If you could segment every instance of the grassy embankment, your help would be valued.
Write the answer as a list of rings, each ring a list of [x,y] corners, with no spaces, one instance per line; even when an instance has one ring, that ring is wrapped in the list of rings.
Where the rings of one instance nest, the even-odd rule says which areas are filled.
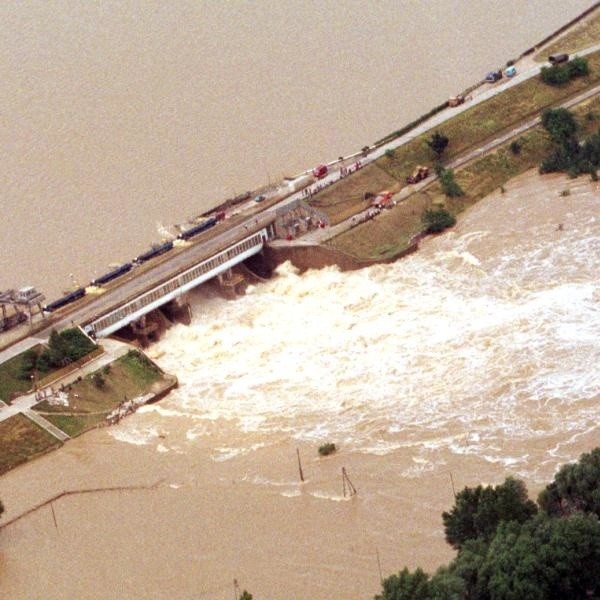
[[[573,80],[563,87],[550,87],[536,77],[460,114],[435,129],[451,139],[443,159],[447,162],[511,129],[520,123],[539,114],[542,109],[554,105],[600,82],[600,52],[589,56],[590,76]],[[376,193],[382,189],[382,182],[386,182],[385,188],[398,189],[417,163],[433,166],[433,155],[426,142],[430,134],[425,134],[398,148],[392,156],[383,157],[361,173],[362,177],[360,183],[350,183],[354,176],[343,180],[315,199],[313,203],[329,213],[332,223],[336,223],[367,207],[362,195],[368,191]],[[433,186],[427,192],[412,195],[398,207],[331,240],[329,245],[362,259],[380,259],[392,257],[403,250],[410,239],[422,230],[421,215],[423,209],[440,200]],[[538,164],[550,145],[544,133],[531,133],[521,136],[523,149],[520,154],[508,157],[505,146],[494,153],[496,159],[480,159],[467,167],[457,171],[457,179],[467,195],[448,207],[456,213],[493,190],[492,183],[497,187],[512,177]],[[389,177],[382,177],[381,172]]]
[[[23,362],[25,353],[21,353],[0,365],[0,400],[10,403],[13,396],[20,395],[29,391],[32,387],[32,379],[26,380],[20,377],[22,370]],[[34,351],[39,354],[42,350],[42,344],[33,347]]]
[[[541,52],[535,56],[535,60],[542,62],[546,61],[549,55],[560,53],[572,53],[592,46],[600,42],[600,10],[597,10],[580,23],[576,25],[567,33],[550,44]]]
[[[56,426],[72,437],[80,434],[105,421],[107,415],[126,401],[153,391],[153,385],[162,379],[162,373],[150,360],[136,351],[131,351],[126,355],[121,357],[109,365],[65,387],[65,392],[68,397],[68,406],[52,405],[45,401],[35,406],[35,410]]]
[[[22,463],[55,448],[61,446],[61,442],[22,414],[18,414],[0,423],[0,475]]]
[[[0,399],[10,404],[14,398],[32,390],[34,381],[38,389],[47,385],[54,381],[67,375],[103,353],[102,347],[96,345],[76,329],[63,331],[58,337],[66,335],[67,339],[62,342],[62,351],[67,353],[63,358],[69,361],[64,367],[57,363],[52,364],[41,355],[50,351],[49,345],[38,344],[5,362],[0,365]]]

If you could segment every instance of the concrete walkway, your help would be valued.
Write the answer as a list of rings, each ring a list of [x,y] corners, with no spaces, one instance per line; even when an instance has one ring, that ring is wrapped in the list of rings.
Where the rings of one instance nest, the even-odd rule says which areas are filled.
[[[37,392],[42,391],[52,387],[58,387],[72,383],[79,377],[83,377],[100,369],[106,365],[111,363],[125,354],[134,347],[122,342],[108,338],[103,340],[101,344],[104,350],[103,354],[70,373],[54,381]],[[38,419],[32,417],[32,408],[40,402],[35,393],[30,393],[17,398],[9,405],[0,401],[0,422],[5,420],[17,414],[21,413],[35,421],[41,426],[60,439],[60,435],[67,435],[62,432],[58,436],[56,432],[60,431],[45,419],[37,415]]]
[[[347,231],[364,220],[366,221],[366,214],[370,208],[363,211],[333,226],[308,232],[301,237],[292,241],[277,240],[270,243],[275,246],[314,245],[327,241]],[[445,166],[454,169],[464,165],[503,144],[507,141],[538,125],[542,118],[538,116],[523,123],[479,147],[468,152],[461,156],[456,158]],[[413,194],[422,190],[437,180],[437,176],[433,175],[420,183],[406,186],[399,192],[393,196],[394,201],[399,202],[403,201]],[[600,84],[564,102],[558,106],[565,108],[570,108],[600,93]]]

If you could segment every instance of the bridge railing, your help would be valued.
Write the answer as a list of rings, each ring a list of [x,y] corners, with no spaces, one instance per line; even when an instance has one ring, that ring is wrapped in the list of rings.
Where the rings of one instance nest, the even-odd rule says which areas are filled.
[[[193,288],[261,250],[269,235],[266,229],[262,229],[212,257],[203,261],[139,296],[106,314],[86,324],[84,328],[87,333],[93,333],[97,337],[106,336]]]

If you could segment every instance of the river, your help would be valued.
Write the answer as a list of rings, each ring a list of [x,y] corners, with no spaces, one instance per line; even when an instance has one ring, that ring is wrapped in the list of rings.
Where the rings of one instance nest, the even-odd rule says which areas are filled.
[[[423,241],[419,252],[397,262],[343,274],[333,267],[300,275],[287,263],[270,282],[250,288],[244,297],[226,302],[204,287],[193,296],[193,323],[174,327],[150,350],[163,368],[178,375],[181,387],[158,404],[145,407],[118,425],[86,434],[57,451],[3,476],[0,491],[9,518],[64,489],[157,484],[150,489],[71,496],[55,502],[56,529],[48,507],[0,531],[0,581],[4,595],[14,600],[37,598],[204,598],[227,600],[234,597],[234,578],[258,598],[367,599],[379,589],[378,555],[384,574],[419,565],[432,571],[454,554],[444,541],[440,514],[453,504],[453,487],[501,482],[508,474],[525,479],[533,498],[559,467],[599,444],[600,289],[596,273],[600,255],[599,184],[531,173],[506,184],[506,194],[496,193],[466,212],[452,232]],[[317,455],[319,444],[335,441],[340,451],[324,460]],[[344,497],[341,472],[343,466],[359,494]],[[296,449],[300,452],[305,482],[299,482]]]
[[[0,164],[3,216],[0,220],[0,290],[34,284],[51,298],[104,272],[114,263],[126,262],[160,238],[160,225],[181,222],[242,191],[354,151],[392,131],[481,78],[484,73],[505,63],[589,6],[591,0],[477,0],[349,2],[274,0],[256,2],[104,0],[100,3],[71,0],[38,0],[26,3],[5,2],[0,5]]]

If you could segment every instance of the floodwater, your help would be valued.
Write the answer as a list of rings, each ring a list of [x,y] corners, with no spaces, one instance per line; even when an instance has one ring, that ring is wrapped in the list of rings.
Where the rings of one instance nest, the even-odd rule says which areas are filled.
[[[195,295],[192,326],[175,326],[151,350],[163,368],[178,375],[182,386],[157,405],[145,407],[115,427],[98,430],[68,443],[64,448],[4,476],[0,492],[10,518],[60,490],[137,485],[154,488],[73,496],[55,502],[56,529],[48,507],[0,531],[0,580],[4,594],[12,600],[39,598],[204,598],[228,600],[234,596],[234,578],[258,598],[363,599],[372,597],[379,589],[378,555],[384,575],[419,564],[430,571],[453,557],[443,538],[441,512],[452,505],[452,487],[500,482],[510,474],[524,479],[534,498],[558,467],[599,444],[600,328],[598,265],[600,258],[599,186],[582,177],[578,180],[532,173],[509,183],[505,194],[495,194],[467,212],[452,232],[424,241],[419,252],[395,263],[344,274],[332,267],[299,275],[288,265],[282,266],[275,278],[234,301],[224,301],[205,288]],[[316,448],[328,440],[338,444],[339,453],[320,460]],[[343,496],[342,466],[359,493],[352,498]],[[299,450],[306,482],[300,483],[295,449]]]
[[[65,0],[0,3],[0,183],[3,213],[0,222],[0,290],[34,284],[52,298],[76,284],[85,284],[113,264],[128,261],[159,238],[160,225],[184,221],[240,192],[352,152],[393,131],[514,57],[590,5],[590,0],[477,0],[347,2],[274,0],[222,2],[215,0],[104,0],[100,3]]]

